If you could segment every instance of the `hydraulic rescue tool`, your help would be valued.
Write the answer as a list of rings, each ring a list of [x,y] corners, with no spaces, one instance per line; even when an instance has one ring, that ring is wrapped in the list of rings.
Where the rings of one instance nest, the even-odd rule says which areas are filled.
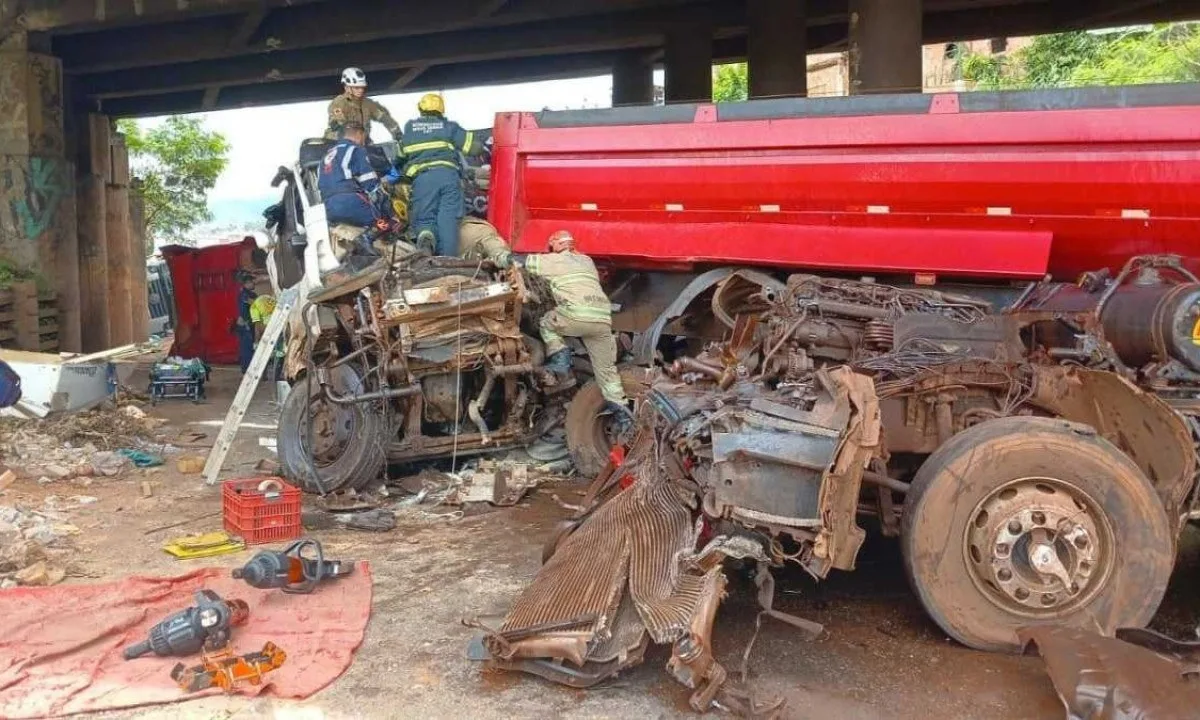
[[[318,583],[350,574],[354,568],[353,562],[325,560],[322,545],[316,539],[306,538],[294,542],[282,551],[260,550],[244,567],[232,570],[232,578],[243,580],[253,587],[260,589],[280,588],[286,593],[308,594],[312,592]],[[304,556],[305,550],[311,550],[311,557]]]
[[[261,651],[236,657],[228,649],[212,653],[203,653],[201,664],[189,668],[180,662],[172,669],[171,676],[185,692],[196,692],[213,687],[220,687],[227,693],[232,692],[237,685],[244,682],[254,685],[262,685],[264,674],[283,666],[287,655],[272,642],[267,642]]]
[[[151,653],[162,657],[191,655],[203,649],[213,651],[222,649],[228,644],[232,628],[245,622],[250,611],[247,603],[241,600],[224,600],[212,590],[200,590],[195,593],[196,605],[174,614],[151,628],[147,640],[125,648],[123,655],[127,661]]]

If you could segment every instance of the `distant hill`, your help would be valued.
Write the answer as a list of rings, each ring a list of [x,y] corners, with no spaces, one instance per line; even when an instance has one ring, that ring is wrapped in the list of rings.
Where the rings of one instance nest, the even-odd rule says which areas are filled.
[[[248,224],[258,227],[262,225],[263,221],[262,213],[265,208],[278,201],[278,196],[267,196],[258,198],[236,199],[217,199],[209,201],[209,208],[214,217],[210,224],[216,226],[236,225],[240,226]]]

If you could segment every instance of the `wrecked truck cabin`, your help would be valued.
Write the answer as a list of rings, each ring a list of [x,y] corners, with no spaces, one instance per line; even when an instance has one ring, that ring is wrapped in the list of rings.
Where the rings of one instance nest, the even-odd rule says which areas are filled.
[[[1164,596],[1182,528],[1197,512],[1197,444],[1200,439],[1200,297],[1194,241],[1200,209],[1192,203],[1200,135],[1170,120],[1182,100],[1175,87],[1042,92],[775,101],[729,105],[503,115],[497,120],[491,215],[519,252],[552,226],[569,228],[610,269],[617,327],[629,333],[630,361],[642,369],[637,433],[594,482],[590,504],[545,552],[549,559],[504,620],[481,633],[475,657],[575,685],[592,684],[640,661],[647,641],[672,645],[670,671],[693,693],[692,708],[729,707],[737,699],[711,649],[714,618],[732,559],[750,562],[763,610],[813,635],[812,623],[773,611],[771,569],[796,564],[817,579],[854,569],[867,527],[899,539],[906,574],[925,611],[948,635],[972,649],[1018,652],[1025,627],[1048,625],[1112,632],[1149,623]],[[580,584],[577,573],[595,566],[604,586]]]

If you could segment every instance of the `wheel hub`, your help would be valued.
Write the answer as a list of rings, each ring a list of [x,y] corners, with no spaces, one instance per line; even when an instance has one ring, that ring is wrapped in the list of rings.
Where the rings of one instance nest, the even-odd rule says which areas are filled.
[[[313,446],[312,453],[315,462],[319,465],[327,464],[336,460],[344,451],[352,436],[354,423],[352,414],[330,404],[320,397],[314,397],[310,405],[311,441]],[[302,446],[308,443],[307,429],[301,427]]]
[[[1113,541],[1111,531],[1092,499],[1077,488],[1052,478],[1026,478],[1009,483],[986,497],[975,509],[965,535],[967,558],[972,580],[991,601],[1008,611],[1045,619],[1065,614],[1089,600],[1103,585],[1111,566]]]

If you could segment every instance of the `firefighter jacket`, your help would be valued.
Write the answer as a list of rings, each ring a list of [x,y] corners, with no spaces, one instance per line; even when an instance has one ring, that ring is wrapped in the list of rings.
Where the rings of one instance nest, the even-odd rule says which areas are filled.
[[[384,126],[396,141],[401,141],[401,127],[384,107],[370,98],[355,98],[342,94],[333,99],[328,108],[328,128],[325,134],[325,139],[341,139],[342,128],[349,122],[357,122],[365,128],[369,138],[372,121],[378,122]]]
[[[495,227],[485,220],[471,216],[465,216],[460,223],[459,255],[465,260],[487,260],[495,263],[501,267],[507,267],[512,254],[511,248],[499,235]]]
[[[348,194],[372,193],[380,185],[378,175],[370,165],[365,150],[360,146],[348,140],[341,140],[327,152],[322,162],[318,183],[319,191],[324,202],[337,195]]]
[[[531,274],[543,277],[549,281],[558,312],[567,318],[578,321],[611,324],[611,302],[603,290],[593,261],[586,255],[572,251],[531,255],[526,258],[525,267]]]
[[[423,171],[435,167],[446,167],[459,170],[458,154],[476,155],[481,153],[491,131],[468,132],[456,123],[436,114],[428,114],[407,122],[404,128],[399,162],[403,163],[404,173],[409,179],[414,178]]]

